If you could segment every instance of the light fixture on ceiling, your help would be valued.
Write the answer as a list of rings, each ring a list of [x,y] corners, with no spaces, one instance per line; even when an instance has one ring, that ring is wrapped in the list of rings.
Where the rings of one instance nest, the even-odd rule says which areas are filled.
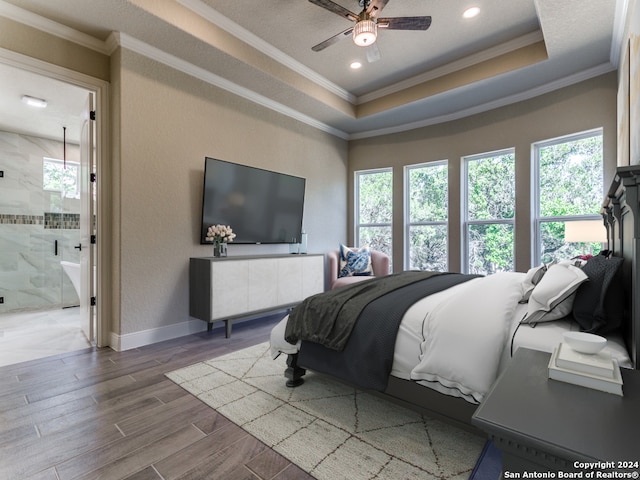
[[[353,29],[353,40],[356,45],[361,46],[367,46],[372,44],[376,41],[377,35],[377,26],[376,22],[370,19],[366,18],[357,22]]]
[[[43,99],[38,98],[27,95],[23,95],[22,97],[22,101],[28,105],[31,106],[39,108],[45,108],[47,105],[47,101]]]
[[[463,12],[463,17],[467,19],[472,18],[476,16],[480,13],[480,8],[478,7],[471,7],[469,8]]]
[[[358,61],[355,61],[350,64],[350,68],[355,70],[360,68],[362,67],[362,63]]]

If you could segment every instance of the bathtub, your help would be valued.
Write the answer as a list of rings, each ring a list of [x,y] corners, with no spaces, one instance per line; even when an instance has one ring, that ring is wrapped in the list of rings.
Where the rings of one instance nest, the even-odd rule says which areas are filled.
[[[80,297],[80,283],[81,281],[80,264],[66,261],[62,261],[60,262],[65,272],[71,281],[77,293],[78,297]]]

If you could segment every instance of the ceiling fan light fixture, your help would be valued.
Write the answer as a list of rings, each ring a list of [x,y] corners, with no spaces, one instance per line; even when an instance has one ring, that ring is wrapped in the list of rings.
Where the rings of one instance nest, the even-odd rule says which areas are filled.
[[[361,46],[367,46],[372,44],[376,41],[377,35],[377,26],[376,22],[370,19],[364,19],[356,23],[353,29],[353,40],[356,45]]]

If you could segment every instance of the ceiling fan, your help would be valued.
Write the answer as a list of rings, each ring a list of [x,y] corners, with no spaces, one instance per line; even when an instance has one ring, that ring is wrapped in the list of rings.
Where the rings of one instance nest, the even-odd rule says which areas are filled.
[[[432,20],[430,16],[397,17],[389,18],[379,18],[378,15],[390,0],[359,0],[359,4],[362,10],[358,15],[330,0],[308,0],[312,3],[356,23],[355,25],[312,47],[312,50],[317,52],[323,50],[331,45],[348,36],[352,36],[354,43],[359,46],[366,47],[367,58],[369,62],[377,61],[380,57],[380,53],[376,43],[378,28],[397,30],[425,30],[429,28]]]

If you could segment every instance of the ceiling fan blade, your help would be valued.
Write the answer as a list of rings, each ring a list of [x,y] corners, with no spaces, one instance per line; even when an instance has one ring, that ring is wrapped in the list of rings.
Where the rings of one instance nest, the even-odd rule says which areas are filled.
[[[432,16],[418,16],[414,17],[381,18],[377,20],[377,24],[378,28],[383,28],[399,30],[427,30],[431,24]]]
[[[367,60],[369,63],[373,63],[378,61],[381,58],[381,54],[376,42],[372,44],[365,47]]]
[[[333,44],[336,43],[344,38],[350,37],[353,31],[353,27],[351,27],[339,33],[316,45],[312,47],[312,50],[317,52],[323,50]]]
[[[389,1],[390,0],[371,0],[368,7],[367,8],[367,13],[368,13],[370,17],[377,17],[385,6],[386,6]]]
[[[312,3],[334,13],[355,22],[359,19],[358,15],[337,4],[330,0],[308,0]]]

